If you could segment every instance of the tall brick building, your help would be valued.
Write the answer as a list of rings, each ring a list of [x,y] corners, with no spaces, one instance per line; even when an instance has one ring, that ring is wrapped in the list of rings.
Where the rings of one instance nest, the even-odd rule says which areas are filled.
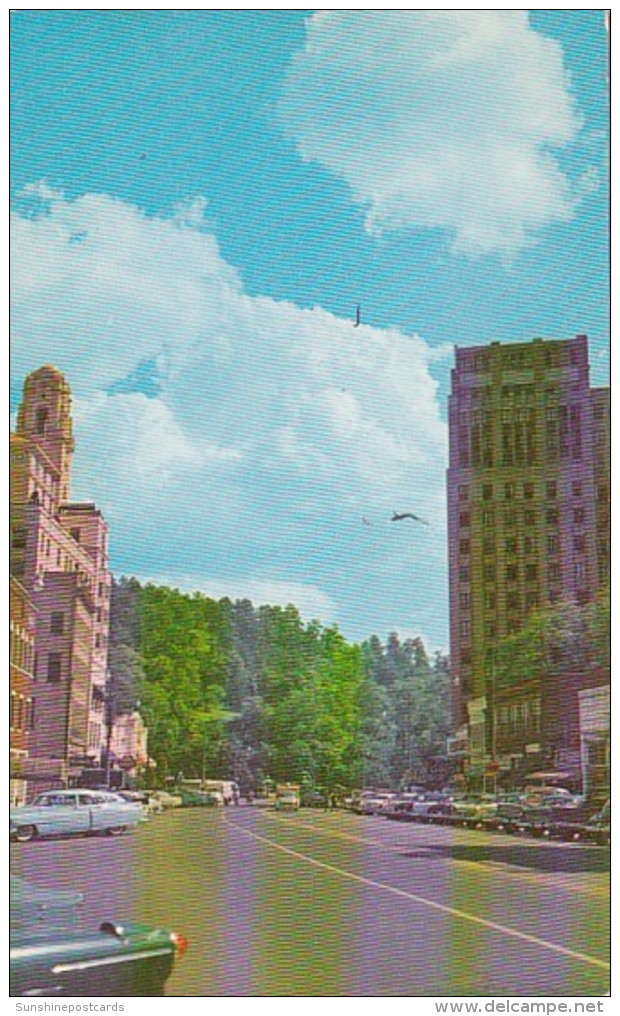
[[[448,501],[451,653],[453,680],[453,715],[455,727],[466,728],[471,769],[479,773],[499,760],[503,766],[530,753],[534,763],[545,757],[545,690],[524,674],[521,683],[499,694],[495,681],[496,650],[499,639],[522,628],[531,610],[562,601],[581,605],[593,601],[609,577],[609,390],[590,388],[587,336],[564,340],[536,340],[526,343],[457,348],[449,406],[450,459],[447,479]]]
[[[30,732],[26,778],[31,785],[66,779],[86,763],[99,764],[105,744],[105,722],[104,707],[111,579],[107,564],[107,525],[94,503],[70,503],[70,480],[73,449],[70,388],[63,375],[52,366],[44,366],[27,377],[18,414],[17,432],[11,435],[10,483],[11,545],[10,567],[12,576],[27,597],[34,634],[34,650],[32,691],[34,727]]]

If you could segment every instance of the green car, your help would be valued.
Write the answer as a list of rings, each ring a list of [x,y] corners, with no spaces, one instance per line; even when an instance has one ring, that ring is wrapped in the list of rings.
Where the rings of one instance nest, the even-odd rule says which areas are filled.
[[[45,890],[16,879],[11,881],[10,997],[61,996],[65,997],[130,996],[161,996],[176,959],[186,950],[187,943],[183,936],[156,928],[105,921],[94,931],[83,932],[76,929],[76,906],[81,900],[80,894]]]

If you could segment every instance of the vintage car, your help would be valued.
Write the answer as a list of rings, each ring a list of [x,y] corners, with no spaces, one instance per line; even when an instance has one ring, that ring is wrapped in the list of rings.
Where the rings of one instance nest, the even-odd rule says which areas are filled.
[[[177,958],[188,948],[184,937],[164,930],[137,925],[105,921],[96,929],[81,930],[79,908],[82,899],[79,893],[53,891],[29,884],[19,879],[11,879],[11,897],[10,996],[25,997],[53,996],[71,997],[100,996],[157,996],[163,994],[163,988]]]
[[[64,835],[106,833],[110,835],[117,835],[145,820],[143,809],[139,803],[125,801],[115,793],[98,790],[73,789],[49,791],[38,795],[31,804],[10,809],[10,837],[19,842],[26,842],[39,837]]]

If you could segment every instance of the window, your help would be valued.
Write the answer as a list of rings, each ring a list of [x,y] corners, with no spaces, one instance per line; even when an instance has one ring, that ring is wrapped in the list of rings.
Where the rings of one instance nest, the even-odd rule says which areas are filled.
[[[470,619],[462,619],[460,623],[460,634],[462,638],[469,638],[471,630]]]
[[[484,605],[485,603],[485,609],[490,610],[494,610],[496,601],[495,594],[491,592],[487,592],[485,595]]]
[[[574,537],[574,549],[576,552],[583,553],[585,550],[585,538],[582,534]]]
[[[554,510],[548,510],[546,514],[546,520],[548,525],[558,525],[559,519],[559,513]]]
[[[537,542],[535,538],[531,537],[525,537],[524,542],[524,549],[526,554],[535,553],[537,549]]]
[[[470,577],[470,572],[468,566],[461,566],[459,570],[459,580],[462,582],[468,582]]]
[[[586,576],[585,562],[580,561],[575,564],[574,573],[575,579],[578,581],[583,581]]]
[[[538,564],[527,564],[525,568],[525,577],[527,582],[536,582],[538,578]]]
[[[45,436],[46,423],[48,418],[48,408],[41,406],[36,409],[35,420],[35,425],[36,435]]]
[[[494,525],[495,518],[493,510],[484,510],[483,513],[483,525],[490,526]]]
[[[520,608],[520,599],[518,593],[512,593],[507,596],[506,604],[509,611],[518,611]]]
[[[516,581],[518,578],[518,565],[511,564],[507,565],[505,573],[507,581]]]
[[[81,531],[80,527],[75,527],[70,529],[70,534],[73,539],[78,543],[80,543]]]
[[[549,554],[557,554],[559,551],[559,540],[556,534],[549,534],[547,537],[547,549]]]
[[[510,500],[514,499],[515,493],[515,487],[514,483],[505,483],[504,494],[506,500]]]
[[[548,482],[546,486],[546,495],[548,499],[553,499],[557,498],[557,482]]]
[[[512,527],[516,525],[517,517],[516,512],[512,511],[506,511],[504,515],[504,522],[506,527]]]
[[[485,555],[492,555],[495,549],[495,545],[494,538],[486,536],[483,540],[483,551]]]
[[[582,497],[582,486],[581,482],[573,482],[572,487],[572,491],[573,497],[578,498]]]
[[[461,593],[459,598],[460,608],[464,610],[468,610],[470,605],[470,597],[469,592],[466,591]]]
[[[459,516],[459,523],[461,527],[466,528],[470,526],[470,514],[465,512],[461,512]]]
[[[518,542],[516,538],[513,537],[505,540],[505,550],[507,554],[515,554],[517,551]]]
[[[490,581],[494,581],[496,572],[495,571],[495,566],[492,564],[488,564],[484,566],[484,576],[485,580]]]
[[[58,635],[63,634],[64,628],[64,612],[53,611],[50,616],[50,633]]]
[[[524,511],[524,524],[529,527],[532,527],[536,525],[537,517],[536,513],[531,511]]]
[[[550,580],[554,582],[559,581],[561,577],[561,571],[559,563],[553,563],[549,565],[548,573]]]
[[[597,500],[603,502],[607,502],[609,498],[609,488],[605,485],[599,485],[597,488]]]
[[[26,701],[26,715],[25,722],[27,730],[33,730],[35,725],[35,700],[32,698],[28,698]]]
[[[533,483],[524,483],[523,488],[523,495],[524,499],[529,500],[533,499],[535,495],[535,488]]]
[[[607,415],[607,409],[606,405],[600,403],[595,405],[594,410],[594,418],[599,420],[604,419]]]
[[[468,555],[470,552],[470,540],[460,540],[459,547],[460,553],[463,555]]]
[[[459,496],[459,501],[463,502],[467,502],[469,499],[469,485],[461,485],[458,490]]]
[[[482,494],[483,500],[492,500],[493,496],[493,484],[484,484],[482,490]]]
[[[59,653],[48,653],[48,659],[47,678],[48,682],[58,683],[61,679],[62,669],[62,655]]]

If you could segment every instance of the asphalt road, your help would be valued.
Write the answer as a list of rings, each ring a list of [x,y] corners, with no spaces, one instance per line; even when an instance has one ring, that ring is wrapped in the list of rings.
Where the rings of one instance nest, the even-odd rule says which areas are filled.
[[[244,806],[224,809],[180,809],[158,816],[135,832],[119,838],[79,838],[12,845],[11,871],[49,888],[78,889],[84,894],[79,923],[95,928],[102,919],[139,920],[184,933],[190,948],[168,981],[168,996],[536,996],[605,995],[609,989],[609,850],[600,847],[532,840],[487,832],[391,822],[381,818],[308,810],[285,814]]]

